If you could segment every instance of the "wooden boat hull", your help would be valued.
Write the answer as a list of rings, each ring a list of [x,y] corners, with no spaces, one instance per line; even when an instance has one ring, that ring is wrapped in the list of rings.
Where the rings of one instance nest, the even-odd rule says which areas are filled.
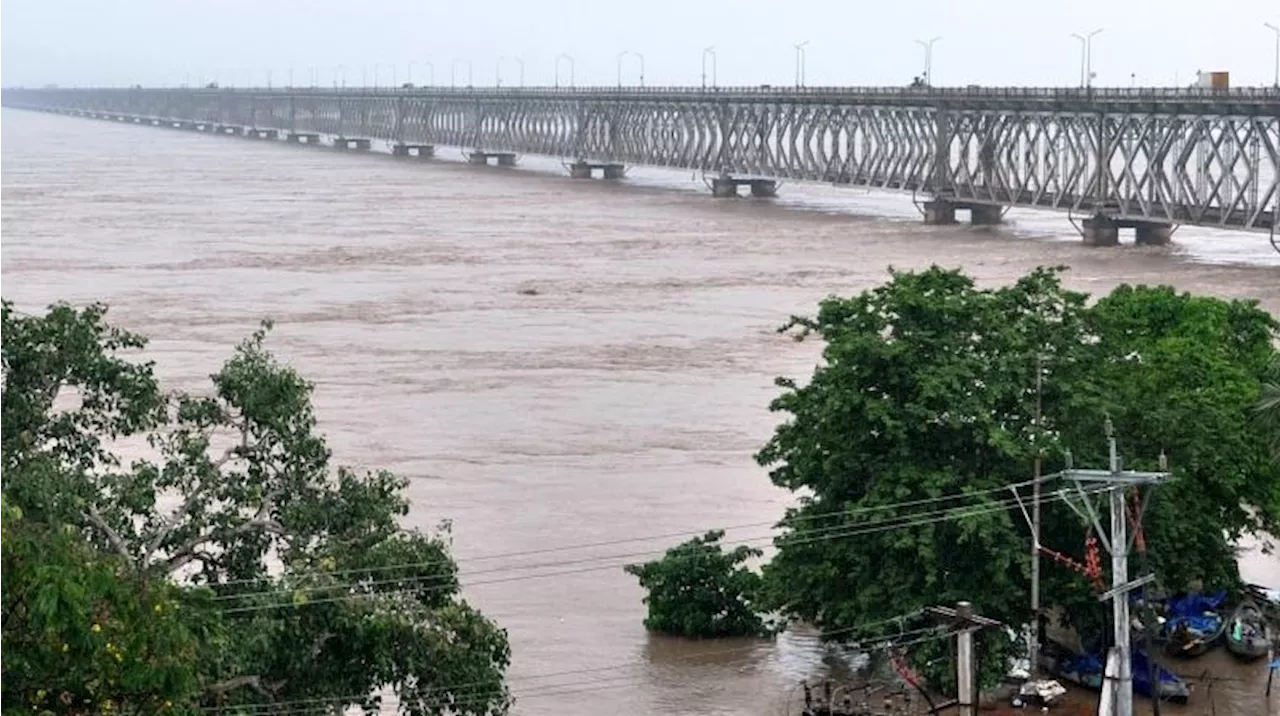
[[[1237,608],[1228,622],[1225,639],[1227,648],[1235,657],[1247,661],[1253,661],[1267,656],[1271,646],[1271,634],[1265,618],[1257,604],[1251,599],[1245,599]]]

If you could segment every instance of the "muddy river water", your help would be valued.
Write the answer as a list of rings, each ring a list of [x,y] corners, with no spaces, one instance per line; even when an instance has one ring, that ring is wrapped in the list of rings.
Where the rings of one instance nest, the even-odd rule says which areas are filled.
[[[30,312],[56,300],[108,302],[115,322],[150,336],[159,371],[170,384],[196,388],[265,315],[276,320],[271,346],[316,382],[317,411],[339,462],[393,470],[410,478],[414,523],[427,528],[449,519],[468,597],[509,629],[515,655],[511,681],[519,714],[793,714],[796,682],[824,673],[815,642],[801,634],[770,642],[681,642],[646,635],[639,587],[618,566],[677,542],[673,534],[740,524],[730,538],[764,540],[789,496],[773,488],[750,456],[771,433],[775,375],[807,376],[818,351],[773,332],[790,313],[810,311],[825,294],[855,292],[884,281],[888,267],[961,266],[988,284],[1007,282],[1040,264],[1067,264],[1072,286],[1100,293],[1120,282],[1167,282],[1189,291],[1255,299],[1280,315],[1280,259],[1263,236],[1183,228],[1171,247],[1090,249],[1081,245],[1063,214],[1013,211],[1002,228],[924,227],[906,196],[787,183],[777,201],[711,199],[697,178],[681,172],[634,169],[624,184],[568,180],[557,161],[524,157],[518,170],[468,167],[447,152],[435,162],[403,161],[4,110],[3,117],[2,294]],[[1180,712],[1264,715],[1263,670],[1208,656],[1182,669],[1195,677],[1212,665],[1221,679]],[[1280,588],[1280,562],[1257,552],[1241,558],[1246,578]]]

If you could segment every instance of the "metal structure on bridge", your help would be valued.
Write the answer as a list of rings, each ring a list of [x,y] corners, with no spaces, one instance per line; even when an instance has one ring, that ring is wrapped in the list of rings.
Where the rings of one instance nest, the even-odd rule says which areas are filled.
[[[618,178],[624,165],[675,167],[705,172],[716,196],[736,195],[738,185],[748,184],[756,195],[771,195],[778,180],[792,179],[913,192],[922,199],[926,221],[954,222],[956,209],[969,210],[977,223],[998,221],[1005,206],[1036,207],[1066,211],[1080,217],[1082,235],[1093,244],[1116,243],[1119,227],[1136,227],[1140,243],[1163,243],[1176,223],[1274,232],[1280,216],[1280,89],[1217,89],[662,88],[429,88],[392,89],[226,88],[8,89],[3,92],[4,105],[272,138],[329,136],[347,146],[366,148],[375,140],[390,143],[398,154],[430,156],[437,144],[472,149],[472,160],[514,163],[516,153],[562,157],[590,175],[590,168],[603,167],[607,178]]]

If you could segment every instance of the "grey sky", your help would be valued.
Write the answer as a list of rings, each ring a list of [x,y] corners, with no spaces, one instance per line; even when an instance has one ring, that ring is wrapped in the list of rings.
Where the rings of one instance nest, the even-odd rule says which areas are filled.
[[[453,59],[471,59],[475,84],[493,85],[497,58],[517,55],[525,61],[526,84],[551,84],[556,54],[574,56],[578,85],[616,83],[616,54],[623,49],[644,53],[647,85],[699,83],[701,49],[712,44],[717,49],[719,84],[791,84],[794,74],[794,44],[807,39],[807,84],[902,85],[922,71],[923,52],[914,39],[942,35],[934,50],[934,82],[940,85],[1068,85],[1078,83],[1080,45],[1069,33],[1106,28],[1093,42],[1097,85],[1129,86],[1132,72],[1140,85],[1190,84],[1196,70],[1230,70],[1233,85],[1271,84],[1275,41],[1264,20],[1280,27],[1280,3],[1275,0],[1056,0],[877,0],[513,0],[391,0],[280,2],[253,0],[5,0],[0,8],[0,63],[3,85],[170,84],[218,78],[224,85],[265,84],[270,69],[274,84],[286,84],[291,67],[296,84],[309,83],[314,67],[322,84],[331,84],[341,64],[349,85],[373,81],[376,63],[380,82],[404,81],[412,60],[415,82],[424,83],[432,62],[436,84],[448,84]],[[504,63],[504,85],[517,83],[517,63]],[[629,58],[624,81],[635,84],[638,64]],[[457,64],[458,82],[465,83],[466,66]]]

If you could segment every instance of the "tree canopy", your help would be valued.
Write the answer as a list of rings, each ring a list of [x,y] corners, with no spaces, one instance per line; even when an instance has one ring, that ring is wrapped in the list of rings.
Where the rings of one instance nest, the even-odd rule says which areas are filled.
[[[288,705],[292,713],[379,706],[382,692],[394,693],[399,711],[410,714],[498,714],[511,703],[503,678],[510,656],[505,632],[463,600],[446,535],[403,528],[400,521],[409,511],[404,479],[386,472],[359,473],[334,466],[312,410],[310,383],[266,350],[268,323],[252,334],[212,378],[207,395],[162,390],[151,363],[136,359],[146,340],[105,323],[105,307],[54,306],[43,316],[20,315],[7,300],[3,306],[3,485],[5,500],[4,704],[30,704],[57,713],[83,712],[79,691],[62,685],[84,673],[96,697],[136,711],[258,704]],[[126,669],[139,658],[158,667],[144,680]],[[20,664],[8,657],[12,644],[27,646]],[[117,651],[102,657],[107,642]]]
[[[726,553],[720,542],[725,532],[716,530],[668,549],[662,559],[626,566],[624,571],[638,578],[641,586],[647,590],[648,614],[644,623],[649,630],[672,635],[699,638],[766,635],[769,631],[757,609],[761,577],[746,566],[746,561],[763,555],[761,550],[743,544]]]
[[[1038,269],[1008,286],[983,290],[961,272],[934,267],[921,272],[893,272],[889,283],[853,297],[825,299],[815,317],[795,317],[783,330],[824,341],[823,360],[806,384],[783,378],[772,409],[787,416],[757,457],[776,484],[798,494],[798,503],[782,520],[776,555],[764,570],[770,605],[828,631],[875,622],[933,604],[970,600],[980,613],[1016,626],[1029,620],[1029,537],[1023,517],[1005,486],[1030,480],[1034,459],[1041,456],[1046,474],[1062,469],[1068,449],[1077,467],[1106,467],[1104,424],[1110,418],[1128,468],[1156,469],[1158,456],[1165,453],[1176,480],[1157,489],[1144,520],[1148,560],[1163,585],[1176,590],[1196,580],[1227,587],[1238,583],[1232,543],[1241,533],[1275,527],[1280,518],[1280,465],[1269,458],[1267,438],[1255,423],[1261,380],[1274,356],[1277,322],[1253,303],[1180,294],[1167,287],[1121,286],[1095,302],[1062,286],[1059,269]],[[1087,580],[1076,572],[1049,562],[1042,589],[1046,602],[1068,606],[1078,626],[1099,625],[1106,617]],[[1046,506],[1043,544],[1083,561],[1086,525],[1062,504]],[[988,632],[984,663],[999,671],[997,655],[1009,647],[997,632]],[[1037,370],[1044,386],[1036,396]],[[1043,416],[1035,422],[1037,396]]]

